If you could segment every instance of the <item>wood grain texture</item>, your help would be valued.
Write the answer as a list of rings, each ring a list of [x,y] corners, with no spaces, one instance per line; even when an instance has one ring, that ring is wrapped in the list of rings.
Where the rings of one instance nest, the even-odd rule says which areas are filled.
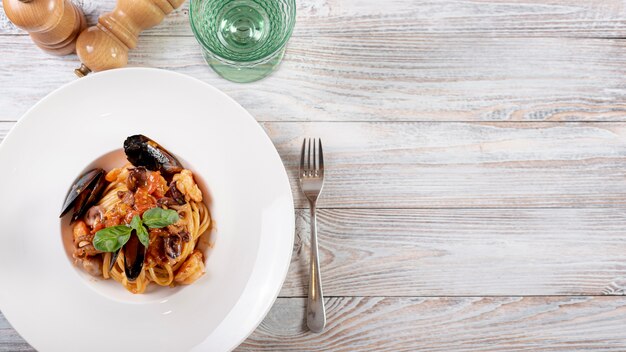
[[[67,55],[75,51],[76,38],[87,26],[86,20],[81,9],[69,0],[59,0],[30,2],[18,0],[3,0],[1,5],[7,18],[17,27],[29,33],[30,37],[36,45],[49,54],[58,55]]]
[[[357,298],[327,298],[328,330],[321,334],[310,334],[304,326],[305,299],[279,299],[264,321],[248,340],[239,347],[236,351],[374,351],[378,352],[391,351],[484,351],[626,351],[626,299],[619,297],[548,297],[448,298]]]
[[[287,53],[279,70],[268,78],[252,84],[240,85],[220,78],[204,63],[199,46],[193,37],[142,37],[137,48],[130,53],[129,65],[169,69],[196,77],[221,89],[240,103],[260,121],[626,121],[626,40],[614,40],[561,38],[481,38],[447,37],[437,38],[402,36],[385,38],[373,36],[363,37],[308,37],[295,34],[289,44]],[[0,120],[15,120],[47,93],[76,78],[72,71],[79,66],[76,56],[58,58],[47,55],[34,46],[27,36],[3,36],[0,43],[11,50],[4,54],[0,68],[0,86],[8,87],[0,97]]]
[[[324,141],[325,161],[327,168],[324,189],[317,207],[328,208],[459,208],[605,207],[622,206],[626,204],[626,189],[623,184],[626,171],[626,125],[621,123],[336,123],[262,123],[278,150],[290,176],[297,207],[305,207],[306,203],[297,187],[296,181],[302,136],[319,137]]]
[[[539,209],[337,209],[320,210],[319,219],[320,250],[325,292],[332,296],[438,296],[519,295],[579,295],[624,294],[626,290],[626,241],[622,233],[626,225],[626,212],[623,208]],[[288,276],[280,296],[305,296],[307,291],[309,234],[308,211],[300,210],[297,214],[295,247]],[[606,166],[582,165],[577,176],[556,174],[553,178],[561,181],[568,178],[597,179],[598,175],[584,176],[584,168],[597,169],[623,178],[624,170],[612,170]],[[329,167],[327,187],[332,187],[336,171]],[[326,159],[328,163],[337,158],[329,144]],[[1,137],[12,123],[0,123]],[[342,186],[354,191],[361,187],[355,184]],[[546,189],[546,184],[536,184],[536,192]],[[459,176],[450,174],[432,178],[454,178]],[[599,141],[599,145],[610,147],[610,143]],[[559,151],[556,147],[546,146],[554,153]],[[268,124],[274,129],[285,124]],[[594,150],[595,146],[586,146],[580,149]],[[571,144],[581,147],[581,143],[575,141]],[[294,186],[294,195],[300,194]],[[353,207],[356,203],[342,204]],[[408,141],[398,138],[408,146]],[[616,192],[620,182],[616,181]]]
[[[626,300],[622,297],[512,297],[422,298],[339,297],[326,299],[328,319],[327,330],[321,334],[313,334],[307,331],[305,325],[305,300],[300,298],[279,298],[265,319],[257,329],[236,351],[377,351],[538,351],[622,351],[626,349],[626,333],[623,327],[626,322]],[[8,324],[0,313],[0,351],[13,352],[34,351]]]
[[[0,312],[0,352],[18,352],[35,351],[11,326],[3,315]]]
[[[81,68],[76,71],[77,75],[82,77],[90,72],[97,72],[126,67],[128,60],[128,51],[136,47],[140,33],[146,29],[155,27],[163,21],[166,16],[183,4],[186,0],[170,0],[166,2],[156,0],[139,2],[132,0],[118,0],[113,10],[100,14],[97,25],[92,26],[87,30],[82,32],[76,41],[76,53],[81,63]]]
[[[287,169],[297,207],[307,207],[306,201],[298,188],[296,179],[299,162],[299,154],[303,136],[322,137],[327,168],[324,190],[318,204],[318,208],[491,208],[626,207],[626,189],[623,184],[626,170],[626,123],[356,123],[261,123],[278,150]],[[4,132],[12,126],[13,122],[5,122],[0,127]]]
[[[189,2],[166,18],[162,24],[141,34],[138,48],[131,52],[130,65],[169,69],[196,77],[226,92],[252,113],[274,142],[287,168],[296,201],[296,238],[290,269],[280,297],[262,324],[238,351],[626,351],[626,238],[623,233],[626,223],[626,3],[622,0],[389,0],[298,0],[298,21],[281,68],[267,79],[246,86],[221,80],[204,62],[188,24]],[[43,54],[24,33],[12,26],[0,10],[0,142],[25,111],[52,90],[75,79],[76,56],[58,58]],[[328,174],[318,217],[323,277],[329,323],[327,332],[317,335],[306,332],[304,315],[309,241],[308,212],[295,180],[301,137],[323,137]],[[34,351],[0,315],[0,351]],[[92,25],[99,15],[114,8],[115,1],[77,0]]]
[[[142,36],[159,35],[182,35],[191,36],[193,35],[189,26],[188,15],[189,2],[187,1],[185,4],[168,15],[161,24],[142,33]],[[116,0],[72,0],[72,2],[78,5],[83,11],[87,19],[88,24],[92,25],[96,24],[99,16],[114,9]],[[15,27],[8,19],[3,11],[0,11],[0,36],[5,35],[24,35],[25,32]],[[0,10],[3,4],[0,1]]]
[[[321,268],[324,292],[328,296],[454,296],[561,295],[624,295],[626,291],[626,239],[623,233],[626,226],[626,209],[537,209],[531,210],[509,209],[408,210],[394,209],[328,209],[318,213],[318,229]],[[310,240],[308,211],[297,211],[296,239],[289,273],[281,291],[281,297],[307,296]]]
[[[395,0],[382,2],[375,0],[298,0],[296,33],[303,36],[316,37],[320,35],[347,36],[382,36],[386,37],[398,35],[458,36],[583,37],[619,38],[626,36],[626,7],[622,0],[603,0],[589,1],[567,0],[443,0],[437,1],[415,0]],[[188,21],[189,0],[183,7],[169,15],[162,24],[144,33],[144,35],[192,36]],[[98,15],[112,10],[115,1],[73,0],[84,10],[90,24],[96,23]],[[0,11],[0,35],[23,33],[9,23]]]

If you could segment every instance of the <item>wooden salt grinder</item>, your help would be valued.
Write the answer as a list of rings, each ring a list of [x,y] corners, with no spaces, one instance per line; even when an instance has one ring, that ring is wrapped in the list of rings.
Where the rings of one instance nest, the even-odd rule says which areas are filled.
[[[167,14],[182,5],[185,0],[118,0],[114,10],[99,17],[97,25],[88,28],[80,34],[77,43],[77,53],[82,65],[74,71],[80,78],[92,71],[99,71],[122,67],[126,65],[128,60],[128,50],[136,47],[138,37],[141,31],[159,24]]]
[[[81,10],[75,6],[68,0],[3,0],[4,11],[9,19],[15,26],[29,32],[31,38],[37,46],[48,53],[58,55],[65,55],[74,52],[77,37],[86,27],[86,20]]]

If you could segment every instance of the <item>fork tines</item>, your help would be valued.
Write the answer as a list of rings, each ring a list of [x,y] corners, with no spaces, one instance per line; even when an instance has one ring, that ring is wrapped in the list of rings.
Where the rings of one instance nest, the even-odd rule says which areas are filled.
[[[321,139],[312,138],[304,138],[302,146],[301,153],[300,172],[300,176],[307,177],[315,177],[323,174],[324,168],[323,152]]]

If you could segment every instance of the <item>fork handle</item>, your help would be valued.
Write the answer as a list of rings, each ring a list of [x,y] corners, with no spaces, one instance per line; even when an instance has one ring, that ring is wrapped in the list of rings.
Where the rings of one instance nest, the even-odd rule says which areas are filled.
[[[324,330],[326,322],[326,318],[320,271],[317,235],[316,206],[316,202],[310,202],[311,245],[310,256],[310,277],[308,298],[307,305],[307,325],[312,332],[318,333]]]

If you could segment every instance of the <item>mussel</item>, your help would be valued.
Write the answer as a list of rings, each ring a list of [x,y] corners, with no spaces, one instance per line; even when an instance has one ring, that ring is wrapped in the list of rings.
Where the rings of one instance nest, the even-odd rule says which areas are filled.
[[[134,229],[131,234],[130,238],[123,248],[124,254],[124,262],[125,272],[126,276],[129,281],[135,281],[141,273],[143,266],[147,248],[141,243]]]
[[[124,143],[124,150],[128,160],[136,167],[142,166],[151,171],[160,171],[164,175],[173,175],[183,170],[182,164],[167,150],[151,139],[143,135],[134,135],[127,138]]]
[[[102,168],[97,168],[89,171],[77,178],[67,195],[62,208],[61,217],[68,213],[71,208],[73,208],[73,213],[71,223],[77,220],[84,215],[87,210],[99,199],[107,184],[104,176],[105,172]]]
[[[118,250],[112,253],[111,256],[109,264],[109,269],[107,270],[111,271],[113,268],[117,260],[120,250],[119,248]]]
[[[170,258],[174,260],[180,256],[182,251],[182,240],[180,236],[176,235],[171,235],[164,238],[164,246],[165,254]]]
[[[168,197],[173,199],[178,205],[182,205],[186,204],[186,202],[184,194],[178,190],[177,186],[175,181],[171,181],[173,182],[170,182],[168,191],[165,193],[165,197]]]

